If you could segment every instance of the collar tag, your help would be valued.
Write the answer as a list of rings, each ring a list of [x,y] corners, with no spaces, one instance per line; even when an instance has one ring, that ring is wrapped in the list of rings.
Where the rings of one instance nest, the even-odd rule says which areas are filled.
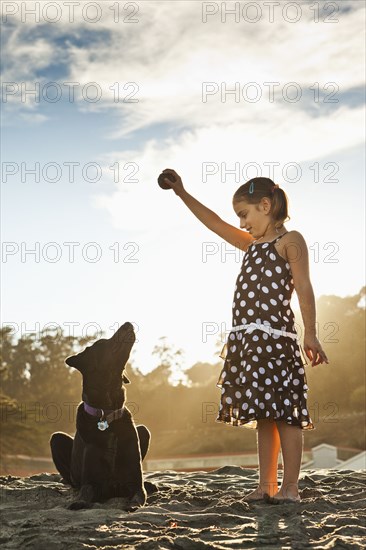
[[[109,426],[108,422],[106,421],[108,420],[101,421],[103,420],[99,421],[97,425],[98,425],[98,429],[101,431],[102,431],[106,430]]]

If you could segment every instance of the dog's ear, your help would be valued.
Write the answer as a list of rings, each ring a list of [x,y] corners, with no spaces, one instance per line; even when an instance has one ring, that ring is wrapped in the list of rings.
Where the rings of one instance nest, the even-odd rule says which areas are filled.
[[[77,355],[69,356],[70,357],[66,358],[65,363],[69,366],[74,368],[82,372],[82,361],[81,363],[78,353]]]
[[[127,384],[132,383],[130,381],[124,373],[123,372],[122,380],[124,384]]]

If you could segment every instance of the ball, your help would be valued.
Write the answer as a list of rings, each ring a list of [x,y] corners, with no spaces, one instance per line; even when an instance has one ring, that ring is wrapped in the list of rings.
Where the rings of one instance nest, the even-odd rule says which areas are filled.
[[[166,178],[173,182],[175,181],[175,176],[169,173],[161,173],[158,178],[158,180],[157,180],[160,187],[165,190],[170,189],[172,188],[163,180]]]

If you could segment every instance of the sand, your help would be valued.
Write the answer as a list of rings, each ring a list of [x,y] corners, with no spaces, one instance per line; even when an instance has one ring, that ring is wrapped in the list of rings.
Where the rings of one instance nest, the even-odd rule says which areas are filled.
[[[259,548],[263,549],[342,548],[362,548],[366,547],[365,502],[366,471],[338,470],[301,470],[299,486],[302,501],[297,504],[246,503],[241,500],[243,496],[256,487],[258,475],[257,470],[231,466],[227,466],[210,472],[188,472],[162,471],[145,473],[145,478],[159,484],[160,492],[149,496],[146,506],[132,513],[123,511],[123,499],[113,499],[103,504],[94,504],[92,509],[77,511],[66,510],[67,504],[73,500],[76,492],[62,482],[58,474],[40,474],[24,478],[10,476],[1,478],[1,533],[0,542],[2,549],[72,550],[79,549],[203,549]]]

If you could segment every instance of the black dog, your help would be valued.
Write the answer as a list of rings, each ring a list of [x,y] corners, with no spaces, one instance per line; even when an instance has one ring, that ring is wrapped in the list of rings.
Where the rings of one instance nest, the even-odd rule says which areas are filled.
[[[128,497],[127,510],[133,510],[145,504],[147,494],[158,489],[150,482],[143,482],[142,461],[148,450],[151,435],[148,429],[142,425],[136,427],[131,413],[125,405],[125,389],[121,384],[130,382],[123,372],[135,340],[133,325],[127,322],[109,339],[100,339],[77,355],[66,358],[66,364],[80,371],[83,377],[82,401],[79,405],[77,411],[75,439],[62,432],[57,432],[52,435],[50,443],[53,460],[57,469],[67,483],[80,490],[77,500],[70,505],[70,509],[89,508],[92,502],[103,501],[115,497]]]

